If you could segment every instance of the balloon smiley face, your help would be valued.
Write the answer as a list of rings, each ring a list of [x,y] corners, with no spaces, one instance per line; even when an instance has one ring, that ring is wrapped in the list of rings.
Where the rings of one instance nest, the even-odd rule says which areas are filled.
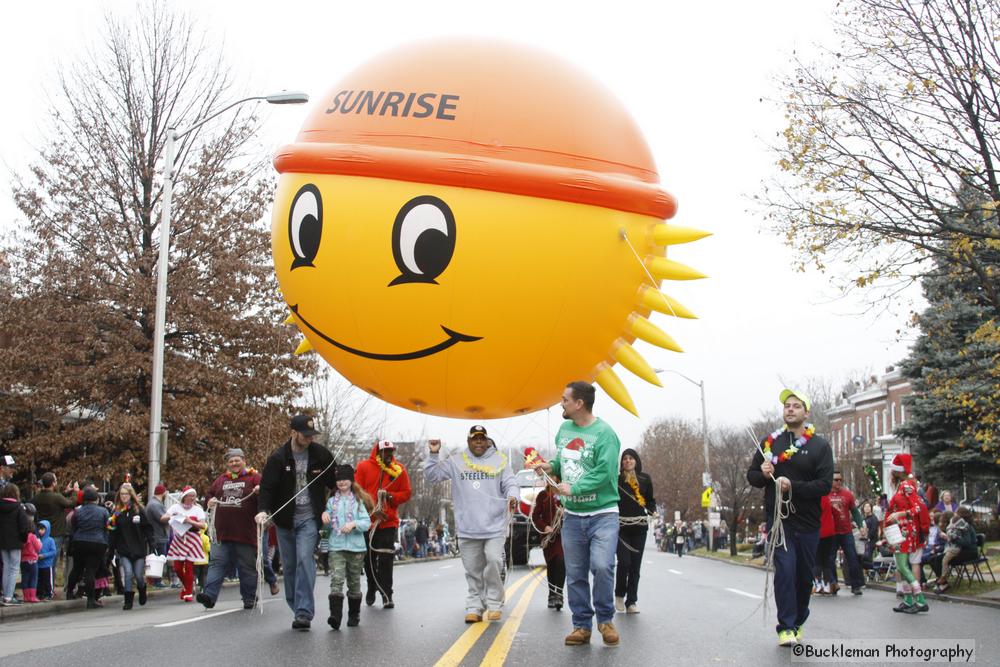
[[[507,105],[524,97],[483,84],[481,73],[511,64],[517,71],[505,85],[520,86],[533,76],[554,76],[566,95],[567,66],[526,60],[518,47],[442,44],[452,56],[443,65],[437,46],[419,46],[364,67],[341,84],[310,114],[296,144],[282,149],[274,161],[280,173],[272,216],[272,250],[279,287],[304,340],[298,351],[315,350],[353,384],[396,405],[436,415],[485,418],[505,417],[541,409],[557,402],[567,381],[593,378],[627,409],[636,409],[610,366],[617,362],[655,384],[656,375],[629,344],[638,337],[675,350],[677,344],[645,318],[653,310],[690,318],[689,311],[657,290],[658,280],[702,277],[698,273],[664,258],[666,245],[698,239],[703,233],[662,224],[674,212],[673,200],[655,186],[655,171],[645,163],[631,175],[599,173],[601,169],[623,169],[627,156],[606,155],[587,164],[582,146],[544,144],[614,131],[608,151],[630,143],[622,127],[608,127],[607,115],[621,112],[615,102],[602,111],[587,80],[574,95],[606,114],[561,134],[562,120],[554,118],[534,136],[513,137],[526,126],[482,95],[499,95]],[[424,89],[446,91],[447,113],[414,114]],[[553,84],[528,81],[526,85],[549,91]],[[572,165],[544,164],[555,159],[571,160]],[[504,151],[505,144],[516,145],[517,155]]]

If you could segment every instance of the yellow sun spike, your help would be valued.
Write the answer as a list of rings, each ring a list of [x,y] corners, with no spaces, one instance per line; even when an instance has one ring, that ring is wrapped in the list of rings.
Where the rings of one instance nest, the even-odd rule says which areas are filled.
[[[696,241],[711,235],[710,232],[705,231],[694,228],[672,225],[663,224],[657,225],[653,228],[653,240],[655,244],[664,246],[681,244]]]
[[[293,314],[289,314],[288,316],[283,322],[284,325],[290,325],[295,323],[295,318]]]
[[[300,355],[311,351],[314,349],[311,343],[306,339],[304,337],[294,352],[295,355]]]
[[[675,261],[662,257],[652,257],[647,260],[647,265],[650,271],[656,279],[681,280],[689,280],[706,278],[707,276],[693,268]]]
[[[602,362],[598,365],[595,380],[598,385],[613,399],[622,407],[638,418],[639,415],[634,403],[621,380],[608,365]]]
[[[652,287],[647,286],[643,287],[639,297],[639,302],[641,306],[648,308],[657,312],[681,318],[692,319],[698,319],[695,314],[676,300]]]
[[[663,386],[655,372],[645,359],[629,344],[623,340],[619,339],[617,348],[612,357],[625,368],[642,379],[656,386],[661,387]]]
[[[683,352],[683,349],[678,345],[674,339],[647,319],[634,313],[629,317],[628,324],[628,331],[640,339],[662,348],[678,352]]]

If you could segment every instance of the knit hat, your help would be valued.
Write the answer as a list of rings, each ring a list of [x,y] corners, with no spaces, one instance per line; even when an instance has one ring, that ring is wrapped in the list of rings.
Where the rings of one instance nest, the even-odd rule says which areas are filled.
[[[338,465],[335,470],[335,480],[338,481],[345,480],[354,481],[355,477],[355,470],[349,465]]]
[[[912,471],[912,456],[909,454],[901,453],[896,455],[895,455],[890,466],[890,470],[896,472],[902,472],[909,477]]]
[[[155,486],[154,491],[154,495],[158,496],[166,493],[167,489],[164,484],[160,483]]]
[[[231,458],[235,456],[242,458],[245,458],[245,454],[243,450],[239,448],[231,448],[226,451],[225,456],[225,461],[227,461]]]

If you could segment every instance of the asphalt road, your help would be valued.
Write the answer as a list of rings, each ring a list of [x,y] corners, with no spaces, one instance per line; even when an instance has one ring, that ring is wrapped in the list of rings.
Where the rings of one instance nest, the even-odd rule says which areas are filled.
[[[328,579],[320,576],[317,582],[318,613],[310,633],[291,631],[291,614],[281,596],[267,600],[262,613],[242,611],[236,588],[225,588],[220,603],[212,610],[162,597],[128,613],[116,607],[0,624],[0,665],[42,665],[95,664],[108,667],[150,664],[205,665],[234,664],[288,667],[332,663],[356,665],[532,665],[579,667],[586,665],[769,665],[790,663],[789,650],[776,647],[773,603],[765,618],[762,613],[763,571],[687,556],[683,558],[646,549],[637,615],[617,615],[621,646],[605,648],[596,633],[591,646],[565,647],[562,639],[571,629],[569,610],[547,610],[544,570],[517,567],[508,577],[508,597],[502,622],[467,625],[463,622],[465,585],[460,560],[435,561],[396,568],[396,608],[363,607],[360,627],[331,631],[325,623]],[[862,638],[922,639],[926,638],[975,639],[979,664],[1000,664],[1000,610],[960,604],[932,603],[931,613],[914,616],[891,613],[896,601],[891,593],[869,590],[861,598],[848,595],[814,599],[805,639],[852,640]]]

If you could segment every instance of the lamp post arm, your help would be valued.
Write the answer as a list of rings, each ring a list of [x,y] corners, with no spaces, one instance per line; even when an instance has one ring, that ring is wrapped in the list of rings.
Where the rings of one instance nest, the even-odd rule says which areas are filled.
[[[253,96],[244,98],[231,103],[208,116],[197,123],[181,132],[175,132],[175,140],[180,139],[195,130],[232,108],[248,101],[263,100],[268,98],[265,96]]]

